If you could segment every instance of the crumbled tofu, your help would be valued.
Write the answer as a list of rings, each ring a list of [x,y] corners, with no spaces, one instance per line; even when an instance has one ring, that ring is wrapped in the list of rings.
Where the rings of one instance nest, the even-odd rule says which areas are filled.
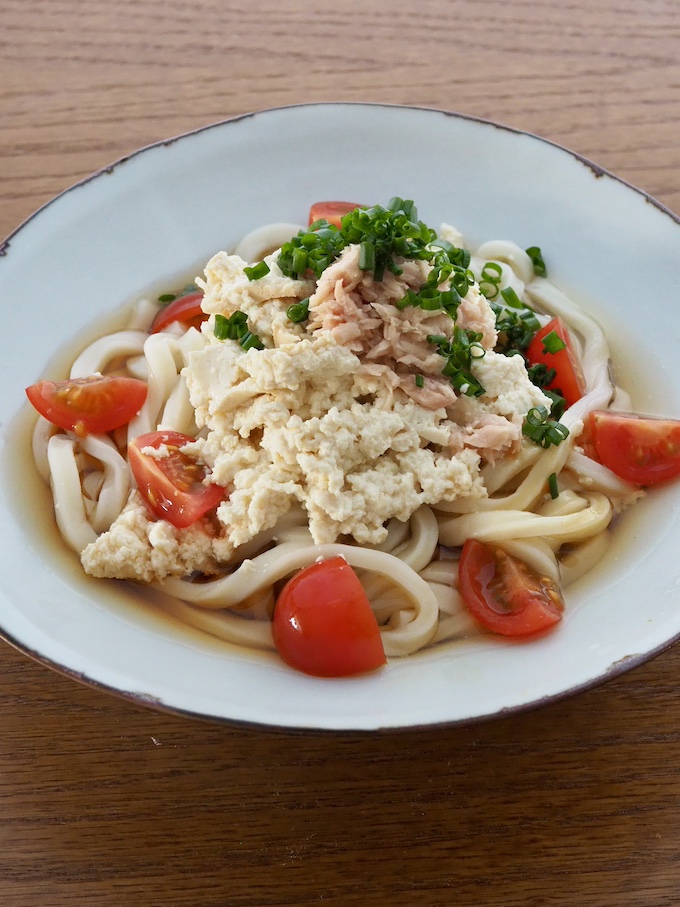
[[[257,280],[249,280],[243,271],[248,263],[236,255],[229,255],[225,252],[218,252],[208,263],[205,270],[205,281],[197,278],[197,283],[204,291],[203,310],[210,315],[219,314],[228,317],[238,310],[247,315],[250,327],[265,343],[283,344],[289,339],[294,339],[301,331],[286,316],[286,309],[290,304],[309,296],[314,291],[314,282],[307,280],[294,280],[283,275],[276,263],[275,257],[269,256],[266,260],[270,270],[268,274]]]
[[[93,576],[126,579],[147,583],[164,579],[168,576],[185,576],[195,572],[206,574],[218,572],[219,568],[213,551],[214,533],[209,532],[206,522],[201,521],[185,529],[177,529],[165,520],[153,520],[138,492],[133,490],[124,509],[109,529],[86,547],[80,556],[85,572]]]
[[[380,542],[385,536],[384,522],[394,516],[405,520],[422,504],[485,493],[478,472],[479,454],[468,449],[455,458],[445,449],[431,446],[433,440],[447,444],[446,410],[428,411],[409,400],[395,401],[390,409],[355,398],[355,375],[360,363],[355,355],[333,341],[329,332],[321,332],[313,339],[304,339],[283,349],[243,352],[234,341],[213,342],[191,356],[185,375],[199,425],[210,429],[200,453],[212,470],[212,480],[231,488],[229,499],[219,506],[218,515],[235,547],[244,543],[261,531],[271,527],[296,499],[307,508],[312,536],[317,543],[334,541],[339,535],[353,535],[358,542]],[[227,374],[237,381],[222,397],[229,405],[215,405],[214,376]],[[247,393],[239,393],[239,384],[248,386]]]
[[[521,356],[507,356],[488,350],[483,358],[476,360],[473,365],[474,374],[486,391],[481,397],[475,398],[460,396],[449,411],[453,418],[461,424],[468,423],[481,414],[497,414],[513,420],[519,417],[523,418],[530,409],[542,405],[550,410],[551,400],[535,385],[528,378],[524,361]]]

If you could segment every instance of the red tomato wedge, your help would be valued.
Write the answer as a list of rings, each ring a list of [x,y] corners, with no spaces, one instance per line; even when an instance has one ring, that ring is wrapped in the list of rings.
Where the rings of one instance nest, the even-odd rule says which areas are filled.
[[[386,660],[378,625],[367,597],[353,569],[343,558],[338,557],[315,563],[296,574],[284,587],[277,599],[272,626],[274,641],[281,656],[289,665],[307,674],[324,677],[350,676],[375,670],[385,664]]]
[[[660,418],[647,417],[610,411],[596,411],[589,414],[589,426],[590,436],[600,462],[621,478],[638,485],[649,485],[668,481],[680,477],[680,421]]]
[[[168,521],[177,528],[187,528],[219,504],[227,491],[221,486],[205,482],[207,469],[195,460],[182,452],[181,448],[195,440],[191,437],[174,431],[157,431],[138,436],[128,446],[128,455],[131,469],[140,492],[155,516]],[[146,448],[159,449],[165,445],[168,455],[157,458],[142,451]]]
[[[459,566],[459,588],[465,604],[474,618],[487,629],[495,633],[511,637],[522,637],[535,634],[554,626],[561,620],[564,607],[563,599],[559,590],[550,579],[538,576],[523,562],[511,556],[498,546],[468,539],[463,546]]]
[[[49,421],[60,428],[73,431],[82,436],[91,433],[104,433],[127,424],[140,410],[147,396],[147,383],[130,377],[93,375],[89,377],[73,379],[57,382],[42,380],[26,389],[26,393],[34,408]]]
[[[364,207],[357,203],[344,202],[340,201],[320,201],[311,205],[309,216],[309,226],[322,218],[323,219],[339,228],[343,216],[359,207]]]
[[[154,320],[149,331],[151,334],[159,332],[174,322],[180,322],[198,328],[203,321],[207,319],[207,314],[202,311],[201,304],[203,297],[203,292],[196,292],[176,299],[161,308]]]
[[[580,363],[576,354],[568,330],[560,318],[553,318],[542,328],[536,333],[529,346],[526,353],[527,358],[531,364],[544,364],[549,368],[556,369],[556,378],[547,386],[548,390],[561,392],[565,399],[568,407],[572,405],[580,399],[585,393],[585,382]],[[564,348],[554,353],[544,351],[544,339],[554,331],[565,345]]]

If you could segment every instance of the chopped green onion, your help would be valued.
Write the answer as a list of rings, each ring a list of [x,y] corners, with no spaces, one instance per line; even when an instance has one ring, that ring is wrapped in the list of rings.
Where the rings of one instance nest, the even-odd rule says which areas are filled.
[[[451,263],[461,268],[466,269],[470,266],[471,253],[467,250],[456,246],[446,240],[438,238],[430,243],[431,247],[440,249],[445,252],[448,259]]]
[[[239,342],[243,349],[247,350],[252,348],[261,349],[265,348],[258,336],[252,333],[248,328],[246,314],[240,311],[236,311],[228,318],[221,314],[215,314],[214,331],[214,335],[216,339],[221,340],[231,339]]]
[[[515,290],[510,287],[501,290],[501,295],[508,306],[518,309],[525,308],[525,304],[519,299]]]
[[[422,388],[424,387],[424,376],[421,374],[419,374],[415,376],[415,383],[417,387]]]
[[[292,304],[287,308],[286,313],[287,317],[294,323],[300,323],[307,320],[309,313],[309,298],[306,298],[297,303]]]
[[[168,303],[173,301],[178,297],[174,294],[169,293],[167,294],[163,294],[158,297],[158,302],[164,303]]]
[[[258,336],[252,333],[248,330],[239,340],[240,346],[246,351],[252,348],[260,350],[265,348]]]
[[[537,387],[544,388],[551,384],[555,380],[556,374],[556,370],[547,366],[543,363],[537,363],[527,368],[527,373],[530,379]]]
[[[547,271],[540,247],[536,246],[532,246],[525,250],[533,264],[534,271],[537,276],[543,277],[547,277]]]
[[[365,240],[360,244],[359,257],[359,266],[360,270],[374,271],[376,266],[376,252],[374,244],[372,242]]]
[[[244,273],[251,281],[260,279],[270,272],[270,269],[266,262],[262,261],[251,267],[244,267]]]
[[[305,248],[299,247],[293,251],[291,268],[292,272],[298,275],[304,274],[307,269],[308,252]]]
[[[247,316],[242,311],[236,311],[228,318],[218,313],[215,317],[215,322],[214,333],[217,339],[223,340],[228,339],[238,340],[247,330]]]
[[[549,413],[545,406],[540,405],[528,411],[522,430],[524,435],[537,444],[544,448],[559,444],[569,436],[569,430],[562,424],[549,418]]]
[[[565,343],[555,330],[551,330],[543,339],[543,354],[547,353],[554,354],[566,348],[566,344]]]
[[[428,335],[427,339],[429,343],[437,346],[439,354],[447,359],[441,373],[448,377],[453,387],[461,393],[470,396],[479,396],[485,393],[485,389],[474,376],[471,371],[472,360],[481,358],[486,353],[480,342],[482,334],[477,332],[465,331],[456,325],[451,342],[441,335]]]
[[[553,500],[557,499],[559,495],[559,491],[556,473],[552,473],[548,479],[548,484],[550,495]]]
[[[498,295],[500,282],[502,278],[502,269],[501,265],[493,261],[487,261],[484,266],[481,273],[479,283],[479,288],[483,295],[489,299],[495,299]]]
[[[499,263],[492,261],[487,261],[484,266],[481,273],[481,279],[494,283],[499,283],[502,276],[502,267]]]
[[[544,387],[543,392],[551,401],[550,417],[556,420],[559,420],[563,414],[566,408],[566,400],[560,392],[550,390]]]
[[[536,332],[540,328],[540,324],[532,310],[528,308],[521,311],[514,309],[508,309],[490,300],[490,305],[496,316],[496,328],[499,333],[499,340],[495,351],[508,355],[512,350],[522,352],[527,349]]]

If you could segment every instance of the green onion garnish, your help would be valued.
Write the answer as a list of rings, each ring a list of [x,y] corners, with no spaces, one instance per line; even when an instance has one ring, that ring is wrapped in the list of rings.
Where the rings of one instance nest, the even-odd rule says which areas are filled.
[[[163,294],[158,297],[158,302],[164,303],[168,303],[173,301],[177,298],[176,294],[168,293],[167,294]]]
[[[485,263],[480,276],[479,285],[480,292],[488,299],[493,299],[497,297],[499,293],[499,287],[502,276],[502,266],[496,262],[489,261]]]
[[[545,406],[540,405],[528,411],[522,430],[524,435],[537,444],[544,448],[559,444],[568,437],[569,431],[564,425],[556,421],[549,419],[549,413]]]
[[[359,266],[360,270],[374,271],[376,266],[376,252],[374,244],[370,240],[365,240],[360,244],[359,257]]]
[[[530,258],[533,264],[534,271],[537,276],[543,277],[547,277],[547,271],[540,247],[536,246],[532,246],[525,250],[527,254]]]
[[[300,323],[306,321],[309,315],[309,297],[297,303],[291,304],[286,310],[287,317],[294,323]]]
[[[496,350],[507,355],[513,350],[522,352],[527,349],[536,332],[541,327],[533,311],[528,308],[521,311],[506,308],[490,300],[490,305],[496,316],[496,328],[500,335]]]
[[[467,396],[480,396],[486,391],[470,370],[473,359],[483,358],[485,351],[481,344],[482,334],[477,332],[465,331],[456,325],[452,340],[448,341],[446,337],[439,335],[428,335],[427,339],[429,343],[437,346],[439,354],[445,358],[446,362],[442,370],[442,374],[449,378],[450,382],[455,389]]]
[[[555,380],[556,374],[556,370],[547,366],[543,363],[538,363],[531,366],[527,367],[527,372],[530,379],[537,387],[544,388],[548,386]]]
[[[421,374],[417,374],[415,377],[415,383],[417,387],[422,388],[424,387],[424,376]]]
[[[238,340],[247,330],[247,317],[243,312],[237,311],[228,318],[221,314],[216,314],[214,325],[214,336],[219,340],[224,340],[229,339]]]
[[[526,308],[525,304],[519,299],[515,290],[510,287],[501,290],[501,295],[506,304],[512,308],[520,309],[522,308]]]
[[[554,354],[566,348],[566,344],[554,329],[543,338],[543,354],[547,353]]]
[[[264,349],[264,346],[258,336],[252,333],[248,330],[239,340],[240,346],[246,351],[252,348],[260,350]]]
[[[551,498],[554,500],[559,496],[559,491],[556,473],[552,473],[548,479],[548,486]]]
[[[216,339],[221,340],[231,339],[239,342],[243,349],[247,350],[252,348],[261,349],[265,348],[258,336],[248,330],[247,317],[242,311],[236,311],[229,318],[220,314],[215,314],[214,331],[214,335]]]
[[[260,279],[270,272],[270,269],[266,262],[262,261],[251,267],[245,267],[244,272],[248,278],[251,281]]]
[[[556,420],[559,420],[563,414],[566,408],[566,400],[559,390],[555,391],[544,388],[543,393],[550,398],[551,402],[550,417]]]

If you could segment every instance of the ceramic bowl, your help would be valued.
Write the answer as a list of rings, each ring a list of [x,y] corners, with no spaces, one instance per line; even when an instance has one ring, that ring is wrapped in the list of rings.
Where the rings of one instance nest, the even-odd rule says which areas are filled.
[[[140,150],[65,191],[31,217],[0,246],[0,284],[5,336],[0,404],[2,442],[0,580],[0,632],[12,644],[56,670],[145,704],[195,716],[287,728],[375,730],[464,722],[523,709],[586,688],[650,657],[680,636],[680,485],[657,489],[621,517],[608,555],[595,571],[568,590],[567,614],[559,631],[528,644],[484,637],[443,645],[391,663],[382,672],[354,679],[324,680],[297,674],[273,656],[241,650],[194,631],[166,615],[161,596],[149,597],[122,583],[89,580],[55,534],[50,497],[31,467],[24,388],[56,367],[78,334],[150,288],[171,286],[176,278],[199,273],[207,259],[259,225],[279,221],[304,222],[310,203],[323,197],[385,203],[394,195],[416,200],[421,218],[434,226],[444,221],[456,225],[473,244],[492,238],[510,238],[523,247],[540,245],[550,265],[550,278],[592,312],[608,331],[620,382],[632,392],[637,411],[680,417],[680,373],[677,368],[680,328],[676,313],[680,235],[679,219],[648,196],[574,153],[536,137],[491,123],[441,111],[376,105],[318,104],[269,110],[237,118]]]

